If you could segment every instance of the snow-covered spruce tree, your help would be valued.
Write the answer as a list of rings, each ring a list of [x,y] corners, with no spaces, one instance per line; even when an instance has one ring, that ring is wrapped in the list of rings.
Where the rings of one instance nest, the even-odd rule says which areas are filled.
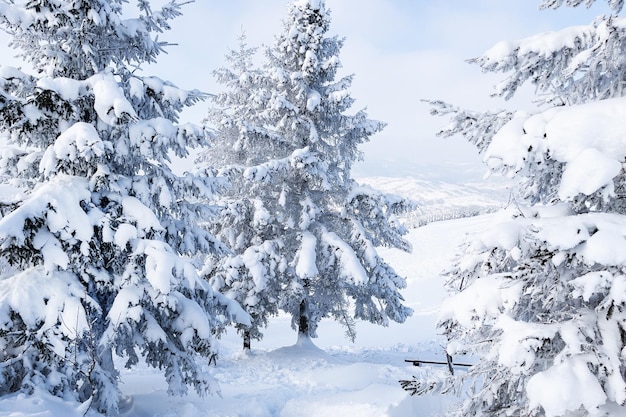
[[[383,128],[383,124],[368,119],[364,111],[347,114],[353,102],[349,92],[352,77],[336,78],[342,40],[328,36],[330,17],[323,1],[299,0],[290,5],[283,30],[266,52],[266,64],[258,71],[249,65],[249,51],[244,48],[230,57],[232,68],[218,71],[218,78],[229,90],[216,98],[217,108],[211,112],[210,119],[218,130],[221,153],[215,153],[213,157],[222,158],[232,184],[228,198],[234,202],[228,205],[220,222],[219,236],[231,245],[234,255],[227,259],[224,272],[214,277],[214,282],[222,291],[230,293],[250,312],[254,319],[251,336],[260,338],[259,326],[265,325],[267,315],[276,313],[276,304],[292,316],[292,324],[301,337],[315,336],[318,323],[323,317],[332,317],[345,325],[349,337],[354,337],[354,318],[385,325],[389,320],[403,322],[410,313],[398,291],[406,284],[379,256],[375,248],[384,245],[409,250],[409,244],[401,238],[402,228],[388,217],[403,204],[356,184],[350,177],[351,166],[360,156],[357,147]]]
[[[211,96],[212,104],[206,122],[216,129],[211,147],[199,155],[197,162],[202,167],[219,167],[219,174],[229,180],[227,191],[221,194],[222,213],[214,219],[210,227],[231,249],[230,255],[217,258],[210,256],[207,261],[205,273],[213,286],[244,306],[252,319],[251,325],[235,325],[243,338],[244,350],[250,350],[252,339],[260,340],[262,336],[260,329],[267,326],[268,317],[279,312],[280,274],[285,268],[286,262],[280,255],[279,247],[283,246],[276,230],[276,224],[267,224],[263,198],[255,184],[245,180],[242,174],[247,166],[258,164],[274,157],[271,134],[263,126],[264,122],[259,115],[264,103],[260,96],[263,92],[259,87],[260,71],[254,68],[252,60],[257,48],[248,47],[245,34],[242,33],[238,40],[239,47],[225,56],[229,66],[214,71],[217,81],[226,87],[227,91]]]
[[[0,277],[0,396],[18,391],[29,393],[41,390],[78,402],[107,415],[117,415],[120,396],[113,353],[125,359],[127,368],[134,366],[142,356],[150,365],[164,370],[172,394],[186,393],[188,384],[204,394],[213,382],[203,366],[213,357],[212,334],[218,323],[216,317],[228,310],[246,320],[245,314],[201,279],[184,255],[221,251],[220,245],[209,233],[190,227],[211,213],[210,207],[202,202],[210,197],[213,186],[211,179],[175,176],[168,167],[168,151],[185,156],[188,147],[204,143],[203,128],[177,125],[178,111],[202,98],[201,93],[185,91],[155,77],[137,75],[138,65],[155,60],[164,45],[154,39],[181,10],[175,0],[152,12],[149,1],[137,1],[136,19],[122,16],[122,0],[32,1],[0,2],[0,25],[12,35],[12,44],[34,68],[33,75],[10,67],[0,67],[0,131],[6,143],[0,155],[0,176],[13,186],[20,197],[4,208],[0,226],[0,255],[17,271]]]
[[[597,18],[592,24],[539,35],[516,42],[501,42],[474,61],[487,71],[510,73],[506,81],[499,86],[498,94],[509,98],[525,80],[536,84],[540,97],[549,107],[532,113],[506,112],[483,114],[463,111],[437,102],[435,112],[452,114],[452,122],[445,134],[462,133],[479,147],[490,169],[521,179],[523,203],[505,210],[494,225],[470,240],[448,274],[451,297],[443,303],[440,325],[449,338],[448,353],[470,352],[479,360],[464,376],[435,379],[426,378],[403,382],[405,388],[415,393],[459,389],[461,381],[473,381],[474,389],[455,415],[472,416],[617,416],[626,413],[626,272],[626,222],[624,196],[626,149],[626,100],[624,96],[626,19],[613,15]],[[559,7],[564,2],[544,0],[543,7]],[[610,1],[614,14],[622,10],[622,2]],[[566,2],[575,7],[581,1]]]

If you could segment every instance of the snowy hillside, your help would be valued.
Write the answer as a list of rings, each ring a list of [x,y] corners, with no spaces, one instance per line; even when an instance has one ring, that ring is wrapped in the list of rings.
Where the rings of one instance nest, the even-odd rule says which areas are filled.
[[[431,222],[472,216],[492,212],[503,207],[509,199],[511,192],[511,183],[501,180],[494,180],[465,183],[457,183],[425,180],[420,178],[410,177],[401,178],[387,177],[364,177],[358,179],[358,182],[384,192],[406,198],[414,202],[418,206],[415,211],[407,214],[403,220],[407,227],[417,227]]]
[[[280,316],[273,319],[262,343],[254,345],[251,356],[241,356],[240,338],[228,333],[221,343],[221,354],[216,367],[207,368],[219,383],[221,394],[201,399],[194,394],[187,397],[167,397],[164,377],[144,366],[123,373],[121,389],[130,399],[124,415],[141,417],[156,416],[216,417],[220,416],[293,417],[299,416],[388,417],[431,416],[441,412],[451,400],[439,397],[421,398],[410,397],[400,387],[398,380],[409,378],[423,370],[404,363],[405,358],[417,359],[442,358],[443,351],[435,327],[438,306],[444,294],[438,272],[448,266],[458,244],[466,234],[484,228],[492,216],[481,216],[430,224],[410,231],[407,238],[413,244],[413,253],[409,254],[396,250],[381,250],[382,255],[402,275],[407,277],[408,287],[403,293],[414,314],[404,325],[392,324],[386,328],[359,322],[357,340],[353,345],[344,337],[342,328],[333,321],[322,321],[319,330],[319,338],[314,340],[315,346],[305,343],[296,344],[296,333],[290,328],[288,316]],[[84,410],[74,410],[61,401],[41,393],[29,399],[22,394],[5,397],[0,403],[0,416],[24,417],[29,416],[81,416]]]

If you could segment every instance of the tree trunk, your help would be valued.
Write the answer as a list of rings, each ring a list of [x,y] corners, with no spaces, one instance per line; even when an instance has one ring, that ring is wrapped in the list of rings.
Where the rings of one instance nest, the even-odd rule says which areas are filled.
[[[243,333],[243,350],[246,351],[250,351],[251,347],[251,341],[250,330],[246,329]]]
[[[300,305],[299,314],[299,320],[298,333],[307,337],[309,337],[309,323],[308,318],[306,314],[306,305],[304,301],[302,301]]]

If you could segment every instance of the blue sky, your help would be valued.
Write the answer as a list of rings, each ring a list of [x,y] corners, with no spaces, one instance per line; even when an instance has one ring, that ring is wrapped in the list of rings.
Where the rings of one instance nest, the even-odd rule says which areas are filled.
[[[341,57],[345,73],[355,74],[352,92],[356,100],[355,108],[367,107],[370,118],[388,122],[387,128],[361,149],[365,152],[365,162],[356,167],[356,175],[381,175],[394,176],[417,175],[456,180],[466,167],[471,171],[467,178],[478,179],[483,171],[479,157],[473,148],[461,139],[437,139],[434,134],[446,121],[429,116],[427,104],[420,99],[442,99],[464,107],[482,109],[525,106],[530,93],[508,104],[490,97],[491,87],[500,78],[480,73],[479,69],[467,64],[465,60],[479,55],[500,40],[515,39],[575,24],[589,24],[597,14],[609,12],[604,0],[590,10],[583,8],[538,11],[539,0],[325,0],[332,13],[332,32],[347,38]],[[236,46],[236,39],[243,28],[251,45],[269,44],[282,27],[281,20],[286,14],[287,0],[198,0],[183,7],[184,15],[173,22],[172,30],[159,38],[178,44],[169,48],[157,64],[145,68],[145,72],[171,81],[184,88],[216,92],[221,88],[213,80],[211,72],[223,64],[228,48]],[[183,116],[188,121],[199,122],[206,112],[207,103],[201,103]],[[0,47],[0,52],[5,59],[11,53]],[[6,44],[6,34],[0,34],[0,45]]]
[[[510,103],[490,98],[491,87],[500,79],[496,76],[482,74],[479,69],[467,64],[465,60],[479,55],[500,40],[517,39],[544,31],[555,30],[574,24],[589,24],[596,15],[608,12],[605,2],[601,2],[590,10],[583,7],[540,11],[538,0],[343,0],[327,0],[326,5],[332,10],[332,32],[347,38],[341,57],[345,72],[355,74],[352,92],[356,100],[355,108],[367,107],[370,117],[387,122],[387,128],[361,149],[365,152],[365,162],[356,167],[355,174],[397,176],[414,175],[450,180],[476,179],[481,179],[484,169],[474,148],[459,138],[449,139],[436,138],[435,133],[446,121],[429,116],[427,105],[420,99],[442,99],[468,108],[485,109],[526,106],[531,91]],[[186,6],[185,13],[174,25],[171,35],[177,43],[153,70],[159,75],[187,88],[195,87],[211,93],[221,88],[213,82],[210,72],[224,63],[223,57],[229,47],[236,47],[236,38],[243,28],[251,45],[269,44],[282,27],[281,20],[286,14],[287,0],[203,0]],[[187,115],[192,119],[201,118],[207,105],[202,104]]]

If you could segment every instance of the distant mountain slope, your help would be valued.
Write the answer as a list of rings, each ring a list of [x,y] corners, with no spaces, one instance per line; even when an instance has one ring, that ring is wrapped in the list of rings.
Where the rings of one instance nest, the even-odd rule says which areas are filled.
[[[410,177],[401,178],[387,177],[364,177],[356,179],[360,184],[369,186],[380,191],[409,199],[415,202],[417,206],[416,210],[404,216],[404,222],[407,227],[418,227],[431,222],[472,216],[485,213],[492,212],[506,205],[510,197],[511,184],[503,181],[490,181],[474,182],[461,184],[427,180]]]

